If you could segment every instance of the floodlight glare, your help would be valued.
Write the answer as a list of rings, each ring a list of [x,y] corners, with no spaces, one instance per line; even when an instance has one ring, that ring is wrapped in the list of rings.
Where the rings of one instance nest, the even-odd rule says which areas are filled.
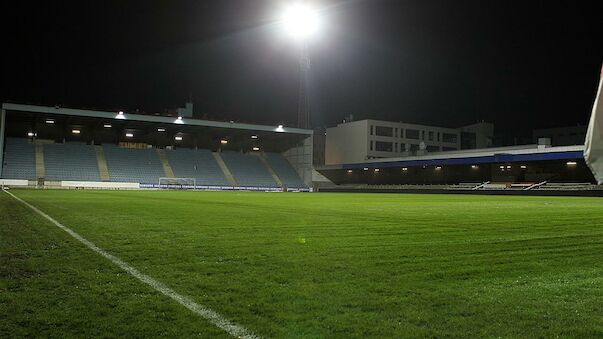
[[[82,132],[78,129],[73,129],[72,132],[74,134],[79,134]]]
[[[157,131],[160,132],[165,132],[165,128],[158,128]]]
[[[252,134],[251,139],[258,139],[258,136],[257,135],[253,135]]]
[[[295,3],[286,8],[282,14],[280,21],[286,31],[294,38],[304,40],[316,34],[320,27],[320,18],[318,12],[314,8],[307,4],[301,3]]]
[[[254,151],[258,151],[261,149],[258,147],[253,147],[252,150]]]
[[[28,132],[27,135],[28,137],[32,137],[35,136],[35,133],[31,132]]]
[[[565,164],[569,166],[573,166],[577,165],[577,162],[573,161],[569,161]]]
[[[116,119],[126,119],[123,111],[119,111],[115,118]]]
[[[45,121],[47,125],[48,124],[54,124],[54,120],[49,119]]]
[[[106,128],[110,128],[113,126],[110,124],[104,124],[103,127]]]
[[[224,144],[228,144],[228,140],[224,139],[223,139],[219,141],[221,142],[219,143]]]
[[[129,138],[132,138],[133,137],[133,133],[126,133],[125,136]]]
[[[175,140],[178,141],[182,141],[183,139],[183,137],[181,136],[175,136]]]

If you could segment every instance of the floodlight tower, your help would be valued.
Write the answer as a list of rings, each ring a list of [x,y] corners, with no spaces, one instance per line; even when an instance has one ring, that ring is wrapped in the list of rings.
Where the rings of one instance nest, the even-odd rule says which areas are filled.
[[[309,75],[311,64],[308,49],[309,40],[317,33],[320,23],[318,12],[306,3],[296,3],[289,6],[283,14],[281,21],[287,31],[299,46],[299,82],[298,105],[298,120],[297,127],[302,128],[310,128],[310,111],[308,87],[309,79]]]

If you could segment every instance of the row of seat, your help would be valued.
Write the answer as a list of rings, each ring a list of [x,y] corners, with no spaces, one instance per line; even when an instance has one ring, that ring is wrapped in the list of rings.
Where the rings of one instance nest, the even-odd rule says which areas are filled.
[[[45,180],[101,181],[96,151],[93,146],[82,143],[69,142],[64,144],[43,144],[44,156]],[[104,144],[102,147],[106,162],[110,181],[119,182],[136,182],[150,184],[159,183],[159,178],[168,176],[156,149],[141,149],[123,148],[110,144]],[[177,150],[165,150],[165,158],[175,177],[182,178],[195,178],[197,185],[205,185],[228,186],[229,182],[210,150],[175,149]],[[258,154],[245,154],[234,152],[222,152],[221,157],[235,179],[240,186],[271,187],[278,187],[277,183]],[[37,178],[36,172],[35,145],[26,139],[14,138],[7,138],[6,142],[3,173],[2,177],[8,179],[28,179],[33,180]],[[279,153],[265,153],[266,161],[286,187],[301,188],[306,187],[291,164]]]

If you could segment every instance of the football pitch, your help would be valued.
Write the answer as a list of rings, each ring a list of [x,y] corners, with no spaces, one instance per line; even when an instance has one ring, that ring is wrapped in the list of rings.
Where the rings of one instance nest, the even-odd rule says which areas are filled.
[[[591,337],[603,337],[603,198],[460,195],[212,192],[163,191],[9,190],[99,248],[161,286],[145,282],[94,250],[8,194],[0,191],[0,337],[232,337],[215,322],[226,321],[258,337]],[[160,291],[164,287],[208,312],[195,312]]]

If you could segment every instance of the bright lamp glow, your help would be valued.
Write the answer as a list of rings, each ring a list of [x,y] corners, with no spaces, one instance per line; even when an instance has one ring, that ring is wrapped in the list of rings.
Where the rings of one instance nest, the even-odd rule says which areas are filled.
[[[46,122],[46,124],[54,124],[54,120],[48,119],[44,122]]]
[[[73,129],[72,132],[72,134],[79,134],[82,132],[78,129]]]
[[[258,151],[261,149],[258,147],[253,147],[252,150],[254,151]]]
[[[35,136],[35,133],[31,132],[28,132],[27,135],[28,137],[32,137]]]
[[[115,118],[115,119],[119,119],[122,120],[126,119],[123,111],[119,111]]]
[[[565,164],[569,166],[573,166],[577,165],[577,162],[573,161],[569,161]]]
[[[291,5],[287,8],[284,11],[281,18],[281,23],[288,34],[297,39],[306,39],[315,34],[319,30],[320,24],[320,18],[318,12],[308,4],[298,3]]]
[[[224,144],[228,144],[228,140],[224,139],[220,140],[220,143],[226,145]]]
[[[125,136],[129,138],[132,138],[134,136],[133,133],[126,133]]]
[[[178,141],[182,141],[183,139],[183,137],[181,136],[175,136],[175,140]]]
[[[110,124],[104,124],[103,127],[106,128],[110,128],[113,126]]]

